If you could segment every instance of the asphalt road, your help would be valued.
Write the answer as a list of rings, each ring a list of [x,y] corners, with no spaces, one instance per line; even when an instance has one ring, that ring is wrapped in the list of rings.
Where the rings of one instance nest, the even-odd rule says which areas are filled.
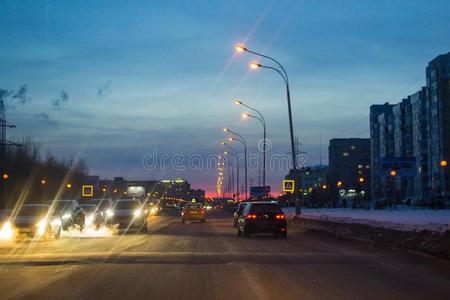
[[[450,263],[419,255],[376,249],[371,246],[343,241],[315,232],[306,231],[294,226],[289,227],[289,236],[286,240],[267,237],[238,238],[230,214],[219,211],[209,212],[207,223],[182,224],[178,217],[166,216],[152,217],[150,234],[119,234],[107,237],[64,237],[58,241],[31,243],[0,244],[0,299],[259,299],[450,299]]]

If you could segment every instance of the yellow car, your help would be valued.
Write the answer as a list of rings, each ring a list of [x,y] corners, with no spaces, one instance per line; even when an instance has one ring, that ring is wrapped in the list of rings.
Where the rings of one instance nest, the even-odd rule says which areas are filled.
[[[182,218],[182,222],[185,223],[185,221],[195,220],[199,220],[204,223],[205,221],[205,209],[202,204],[196,203],[187,203],[183,208],[181,214]]]

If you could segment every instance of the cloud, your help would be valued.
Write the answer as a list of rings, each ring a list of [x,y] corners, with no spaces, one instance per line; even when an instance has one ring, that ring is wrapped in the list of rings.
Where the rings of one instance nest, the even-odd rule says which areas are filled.
[[[30,101],[30,99],[28,96],[28,92],[27,85],[23,85],[13,94],[12,99],[17,99],[19,103],[23,105]]]
[[[105,97],[109,95],[111,91],[110,88],[111,82],[108,80],[106,83],[97,90],[97,96],[100,97]]]
[[[35,115],[35,117],[40,121],[46,123],[50,125],[55,126],[57,125],[57,122],[55,120],[51,119],[49,115],[46,113],[42,112]]]
[[[59,110],[60,108],[61,110],[61,106],[67,102],[68,102],[69,98],[69,96],[65,91],[61,91],[59,97],[52,100],[53,104],[53,106]]]

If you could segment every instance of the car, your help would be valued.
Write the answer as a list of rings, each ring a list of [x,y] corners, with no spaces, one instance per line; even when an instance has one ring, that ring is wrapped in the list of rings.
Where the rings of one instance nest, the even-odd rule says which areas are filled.
[[[49,202],[55,214],[61,217],[62,227],[63,230],[68,230],[66,229],[77,227],[81,232],[85,226],[85,215],[82,209],[79,205],[77,201],[73,200],[54,200]]]
[[[206,220],[205,213],[205,209],[202,204],[198,203],[187,203],[183,208],[181,214],[182,219],[182,223],[186,223],[184,222],[188,220],[198,220],[204,223]]]
[[[247,202],[242,202],[240,203],[239,203],[237,208],[233,215],[234,217],[234,227],[237,227],[238,221],[239,216],[242,214],[243,210],[247,204]]]
[[[155,203],[150,203],[149,206],[149,214],[152,216],[161,215],[162,208],[161,207],[159,204],[160,203],[154,204]]]
[[[95,205],[96,207],[96,212],[95,217],[97,222],[101,225],[109,225],[111,219],[113,215],[112,208],[113,208],[113,204],[112,200],[108,199],[92,199],[86,204]]]
[[[286,238],[287,236],[287,224],[285,216],[278,204],[269,202],[249,202],[245,207],[238,219],[238,223],[237,232],[240,237],[242,235],[246,237],[252,234],[269,233],[279,237]]]
[[[89,226],[94,225],[97,229],[101,227],[100,226],[104,224],[104,220],[103,216],[101,212],[97,210],[97,206],[94,204],[81,204],[80,206],[82,209],[85,215],[85,226]]]
[[[1,231],[3,232],[1,236],[9,236],[9,238],[18,238],[25,235],[31,238],[48,240],[52,238],[59,239],[61,234],[61,219],[59,215],[55,214],[49,205],[37,204],[24,204],[5,222],[3,224]]]
[[[135,229],[139,231],[143,231],[147,230],[147,212],[141,203],[138,199],[118,199],[114,204],[112,211],[111,224],[118,225],[119,229]]]

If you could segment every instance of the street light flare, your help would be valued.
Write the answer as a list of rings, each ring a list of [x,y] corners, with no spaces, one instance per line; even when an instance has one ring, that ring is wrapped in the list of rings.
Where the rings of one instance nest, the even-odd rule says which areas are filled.
[[[72,184],[69,183],[65,186],[69,189],[72,188]]]
[[[42,179],[41,182],[42,185],[45,185],[46,184],[46,180],[44,179]]]
[[[242,52],[247,51],[247,49],[244,45],[240,44],[239,44],[235,46],[236,51],[238,52]]]
[[[398,175],[397,174],[396,170],[391,170],[390,172],[390,176],[394,177],[394,176]]]
[[[254,61],[250,63],[250,68],[255,69],[262,67],[263,66],[259,63]]]
[[[237,99],[233,101],[236,103],[234,104],[241,105],[242,103],[243,102]]]
[[[9,179],[9,175],[6,173],[2,175],[2,178],[5,180]]]
[[[231,137],[228,138],[229,141],[233,141],[234,139]]]
[[[223,128],[223,131],[227,132],[229,129],[227,128]]]
[[[441,160],[440,162],[440,166],[443,167],[447,167],[448,163],[446,160]]]
[[[251,116],[247,113],[243,113],[242,116],[243,118],[247,118]]]

